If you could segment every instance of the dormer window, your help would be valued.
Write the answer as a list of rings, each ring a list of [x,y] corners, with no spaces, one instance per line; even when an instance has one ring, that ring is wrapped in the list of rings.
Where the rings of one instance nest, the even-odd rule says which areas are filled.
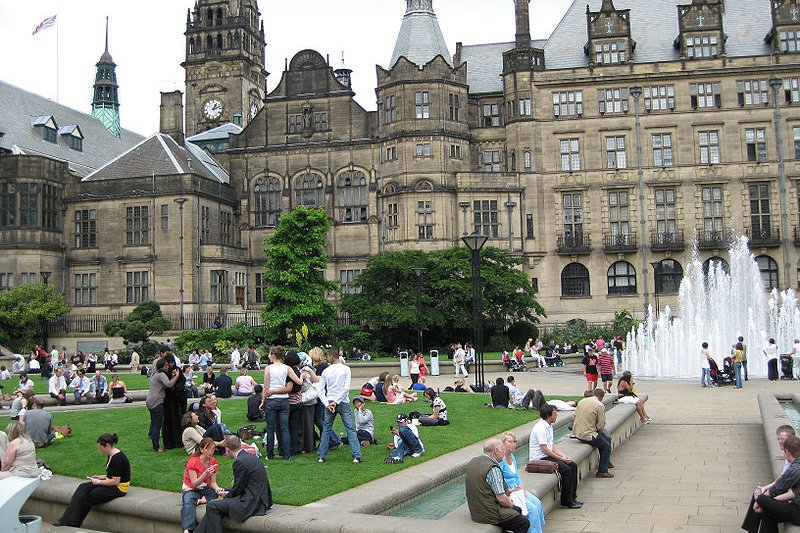
[[[65,126],[59,129],[58,133],[62,136],[70,149],[77,151],[83,151],[83,137],[82,133],[77,125],[68,125],[70,126]]]
[[[57,137],[58,127],[52,115],[43,115],[39,116],[31,116],[31,125],[35,128],[41,128],[41,134],[44,141],[56,144],[57,142]]]
[[[718,57],[718,39],[716,35],[691,35],[686,37],[686,54],[688,59],[710,58]]]
[[[787,30],[783,30],[779,32],[779,37],[780,39],[779,44],[781,52],[796,52],[800,49],[798,46],[798,39],[800,39],[800,30],[796,29],[791,29]]]
[[[626,62],[626,44],[624,40],[619,41],[605,42],[598,42],[594,44],[595,52],[595,63],[599,65],[621,64]]]
[[[57,131],[53,128],[47,126],[43,126],[42,130],[43,140],[52,143],[57,144]]]

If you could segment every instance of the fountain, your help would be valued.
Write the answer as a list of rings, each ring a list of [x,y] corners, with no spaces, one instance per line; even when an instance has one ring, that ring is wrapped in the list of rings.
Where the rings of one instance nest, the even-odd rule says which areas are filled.
[[[678,312],[674,315],[668,306],[654,314],[652,306],[647,314],[646,320],[628,334],[622,365],[636,376],[666,378],[700,378],[700,352],[702,342],[708,342],[711,354],[721,368],[725,357],[730,354],[732,344],[742,335],[747,348],[749,376],[766,377],[766,360],[761,353],[769,338],[775,338],[780,354],[789,352],[794,340],[800,333],[800,315],[794,290],[765,292],[760,271],[754,257],[749,250],[746,237],[740,237],[730,247],[728,266],[713,260],[705,274],[695,246],[678,292]]]

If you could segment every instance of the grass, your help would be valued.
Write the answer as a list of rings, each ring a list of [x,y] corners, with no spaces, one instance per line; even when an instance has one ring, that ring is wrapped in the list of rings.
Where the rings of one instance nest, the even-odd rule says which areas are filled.
[[[430,412],[430,406],[424,401],[403,405],[373,404],[369,406],[375,416],[376,436],[381,443],[362,449],[364,463],[353,465],[349,446],[331,451],[325,464],[318,464],[314,453],[295,456],[290,461],[274,460],[267,463],[274,499],[279,504],[304,505],[455,450],[538,418],[538,412],[490,409],[482,407],[489,397],[485,394],[444,393],[443,398],[447,404],[451,424],[443,427],[420,427],[420,435],[427,452],[419,459],[407,458],[404,464],[388,465],[382,461],[388,453],[385,444],[391,441],[388,425],[396,425],[394,420],[397,413],[411,411]],[[180,491],[184,463],[187,457],[183,448],[165,451],[162,455],[153,453],[147,435],[149,418],[146,406],[124,408],[54,413],[54,425],[71,424],[73,432],[72,438],[58,440],[51,447],[37,450],[37,458],[46,460],[54,473],[80,478],[104,472],[105,463],[95,447],[97,436],[102,432],[117,433],[120,438],[119,448],[131,459],[133,485],[174,492]],[[247,424],[245,399],[232,399],[220,402],[224,423],[233,431]],[[220,486],[230,486],[232,482],[231,459],[219,458],[221,465],[217,480]],[[338,416],[333,430],[340,432],[344,429]]]

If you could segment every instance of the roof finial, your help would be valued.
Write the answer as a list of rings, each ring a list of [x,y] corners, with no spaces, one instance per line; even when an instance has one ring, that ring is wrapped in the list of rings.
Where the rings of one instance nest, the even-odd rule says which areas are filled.
[[[344,57],[344,51],[342,51],[341,54],[341,68],[346,68],[345,58]]]
[[[110,17],[106,16],[106,20],[105,37],[105,52],[108,53],[108,22],[109,18]]]

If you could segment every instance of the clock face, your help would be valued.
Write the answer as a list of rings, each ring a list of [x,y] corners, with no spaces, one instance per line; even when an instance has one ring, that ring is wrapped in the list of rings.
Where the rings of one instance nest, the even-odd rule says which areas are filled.
[[[223,109],[223,105],[221,101],[217,99],[210,99],[204,104],[203,109],[205,116],[209,119],[213,120],[218,119],[222,115]]]
[[[256,103],[252,103],[250,107],[250,112],[251,118],[254,118],[258,112],[258,107]]]

